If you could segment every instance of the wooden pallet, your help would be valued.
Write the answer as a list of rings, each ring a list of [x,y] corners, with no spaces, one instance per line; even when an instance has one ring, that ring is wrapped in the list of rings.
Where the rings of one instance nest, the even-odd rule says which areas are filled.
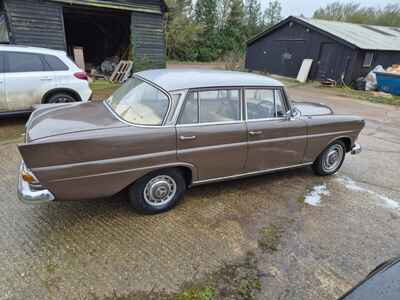
[[[122,60],[122,62],[121,60],[112,74],[110,78],[110,81],[118,83],[124,83],[128,78],[133,67],[133,62],[131,61],[126,61]]]

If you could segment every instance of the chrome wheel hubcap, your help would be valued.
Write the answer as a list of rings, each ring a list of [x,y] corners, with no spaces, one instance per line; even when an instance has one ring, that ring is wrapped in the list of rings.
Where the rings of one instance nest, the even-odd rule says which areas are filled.
[[[172,177],[165,175],[159,175],[150,180],[146,185],[144,192],[144,198],[146,203],[152,206],[161,206],[166,204],[172,200],[175,195],[177,190],[177,186],[175,181]]]
[[[326,172],[330,172],[334,171],[338,168],[342,161],[344,154],[344,150],[342,146],[338,144],[335,144],[328,148],[328,149],[323,160],[323,167]]]

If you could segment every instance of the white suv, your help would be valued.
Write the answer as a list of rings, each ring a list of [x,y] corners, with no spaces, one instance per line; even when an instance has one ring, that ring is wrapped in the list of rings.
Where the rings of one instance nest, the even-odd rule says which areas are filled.
[[[65,52],[61,51],[39,48],[21,46],[1,45],[0,48],[0,114],[19,112],[30,112],[35,104],[50,103],[60,103],[81,101],[85,102],[90,99],[92,92],[89,86],[88,78],[85,72],[78,68]]]

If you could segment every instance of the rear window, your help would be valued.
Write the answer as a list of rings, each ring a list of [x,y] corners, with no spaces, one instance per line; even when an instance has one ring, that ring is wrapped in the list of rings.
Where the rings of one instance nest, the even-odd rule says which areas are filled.
[[[44,58],[47,63],[52,71],[65,71],[69,70],[69,68],[62,60],[55,56],[51,55],[43,55]]]
[[[8,61],[9,72],[38,72],[46,70],[39,54],[28,53],[16,52],[9,52],[7,53]]]

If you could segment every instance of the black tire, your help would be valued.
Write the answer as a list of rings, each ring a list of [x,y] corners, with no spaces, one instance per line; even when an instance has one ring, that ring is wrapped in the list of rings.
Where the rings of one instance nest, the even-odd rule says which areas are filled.
[[[332,175],[338,171],[342,165],[345,158],[346,150],[345,144],[341,141],[335,141],[328,146],[318,157],[313,164],[312,168],[315,173],[320,176],[327,176]],[[336,158],[335,156],[335,152],[340,157]],[[329,168],[330,163],[331,167]]]
[[[129,198],[131,206],[138,211],[145,214],[156,214],[168,211],[169,210],[176,206],[183,196],[186,189],[186,182],[181,172],[176,169],[167,169],[165,170],[153,172],[136,181],[129,189]],[[161,188],[161,193],[164,192],[169,193],[166,200],[164,196],[165,203],[162,202],[157,204],[153,203],[160,200],[160,198],[156,198],[157,193],[159,190],[155,188],[157,187]],[[175,190],[173,187],[175,184]]]
[[[50,104],[65,103],[77,102],[77,99],[69,94],[65,93],[56,93],[48,98],[46,102],[46,103]]]

